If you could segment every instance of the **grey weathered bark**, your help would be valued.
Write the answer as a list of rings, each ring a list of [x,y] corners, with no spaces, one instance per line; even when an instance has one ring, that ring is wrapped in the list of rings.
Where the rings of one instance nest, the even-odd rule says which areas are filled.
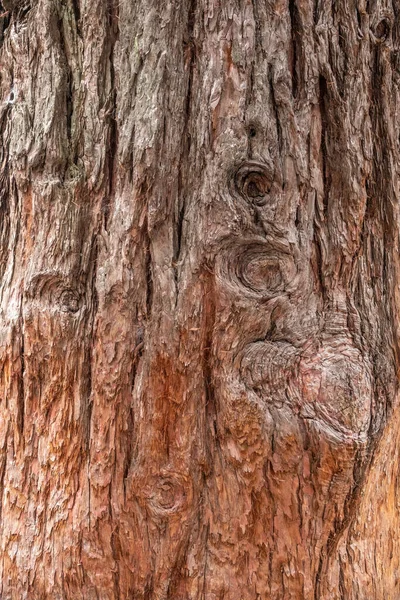
[[[0,571],[1,599],[308,600],[381,600],[399,596],[398,454],[400,429],[397,393],[399,349],[399,1],[331,0],[102,0],[4,0],[0,20],[0,301],[0,473],[1,479]]]

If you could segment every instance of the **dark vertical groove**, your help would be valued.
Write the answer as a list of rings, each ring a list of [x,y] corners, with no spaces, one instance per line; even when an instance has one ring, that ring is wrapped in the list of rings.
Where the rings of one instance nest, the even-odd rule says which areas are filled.
[[[153,293],[153,284],[152,261],[150,243],[150,238],[147,233],[146,246],[146,261],[145,265],[146,271],[146,317],[149,322],[152,313]]]
[[[126,496],[126,484],[132,462],[137,455],[137,442],[135,434],[135,420],[134,409],[132,403],[128,408],[127,406],[128,412],[126,426],[126,450],[124,458],[123,471],[123,479],[124,499]],[[131,370],[131,383],[130,390],[133,395],[135,384],[138,368],[138,364],[143,353],[144,343],[144,327],[138,324],[135,342],[135,346],[132,359]]]
[[[321,146],[322,168],[324,191],[324,195],[323,200],[325,217],[327,216],[329,192],[328,170],[327,163],[327,84],[324,77],[320,75],[319,84],[319,103],[321,119]]]
[[[80,22],[81,18],[80,5],[80,0],[71,0],[72,8],[74,15],[77,33],[79,37],[81,37],[81,33]]]
[[[246,92],[245,105],[245,113],[253,100],[253,96],[255,80],[255,65],[256,61],[255,56],[254,58],[249,66],[248,84]],[[259,26],[258,11],[257,6],[255,0],[251,0],[252,8],[252,15],[254,26],[255,35],[254,46],[254,54],[256,54],[256,50],[259,45],[259,33],[260,35]],[[250,150],[251,153],[251,144],[249,144]]]
[[[1,2],[0,3],[0,47],[2,46],[4,39],[6,30],[10,24],[11,20],[11,16],[10,12],[5,10]]]
[[[6,123],[10,112],[10,107],[7,107],[0,119],[0,138],[3,142],[0,145],[0,164],[4,166],[0,173],[0,281],[4,274],[9,254],[10,222],[10,187],[8,161],[8,141],[4,140]]]
[[[283,154],[283,139],[281,126],[279,116],[279,108],[276,101],[274,88],[273,81],[273,68],[270,64],[268,75],[271,102],[274,116],[275,118],[276,128],[278,140],[279,152],[281,158]]]
[[[322,245],[320,237],[318,230],[321,226],[317,225],[314,230],[314,239],[313,237],[314,244],[316,263],[316,269],[315,274],[324,300],[328,299],[327,298],[327,292],[325,280],[324,269],[324,261]]]
[[[292,91],[292,95],[295,100],[298,95],[298,48],[297,50],[298,42],[298,29],[299,25],[298,12],[295,0],[289,0],[289,10],[291,26],[291,69]]]
[[[116,160],[118,143],[118,131],[116,119],[117,101],[117,93],[115,81],[114,50],[115,44],[119,37],[119,5],[118,0],[107,0],[108,19],[110,31],[109,40],[109,54],[110,84],[110,105],[108,111],[108,138],[107,142],[108,154],[108,188],[103,204],[104,228],[107,232],[111,201],[115,194],[117,171],[117,164]]]
[[[251,0],[252,7],[253,11],[253,17],[255,25],[255,49],[263,48],[263,40],[261,26],[262,21],[259,14],[258,5],[259,0]]]
[[[188,10],[187,30],[184,39],[185,65],[188,71],[185,107],[184,111],[185,117],[182,138],[181,154],[180,158],[178,180],[178,205],[176,208],[176,225],[174,229],[175,238],[173,264],[175,271],[175,279],[177,282],[178,271],[177,267],[181,250],[183,226],[185,210],[185,205],[186,185],[185,187],[187,161],[190,153],[191,139],[189,125],[191,114],[191,108],[193,88],[193,80],[196,57],[196,47],[194,39],[194,32],[197,0],[190,0]]]
[[[206,594],[207,592],[207,581],[208,559],[208,541],[210,529],[210,526],[208,522],[205,533],[204,550],[204,568],[203,572],[202,593],[201,600],[206,600],[207,596]]]
[[[0,478],[0,526],[2,525],[3,507],[4,482],[5,478],[7,462],[7,447],[9,431],[10,424],[8,424],[4,442],[4,446],[1,450],[1,455]]]
[[[391,124],[390,109],[388,105],[386,77],[388,67],[385,48],[383,44],[376,44],[373,54],[373,67],[371,83],[371,99],[370,114],[375,152],[369,190],[371,199],[374,199],[375,206],[374,217],[378,214],[382,224],[379,236],[375,235],[371,241],[371,247],[380,243],[382,250],[381,264],[376,260],[375,272],[373,282],[375,305],[385,316],[381,321],[381,326],[378,333],[379,337],[377,346],[383,349],[390,347],[393,354],[391,361],[387,360],[387,369],[393,373],[400,362],[400,350],[399,341],[394,333],[395,328],[386,329],[384,323],[396,323],[396,308],[394,304],[394,297],[389,286],[384,286],[382,296],[379,287],[379,278],[386,282],[396,276],[392,252],[398,245],[395,227],[398,218],[394,209],[398,204],[397,199],[394,194],[392,184],[392,164],[398,161],[398,153],[394,150],[396,142]],[[377,356],[374,366],[377,381],[376,406],[387,415],[390,410],[392,402],[390,391],[385,391],[387,374],[378,367],[381,361]],[[372,209],[371,201],[368,207]],[[376,277],[377,272],[380,278]]]
[[[86,373],[83,374],[83,380],[86,381],[86,388],[85,392],[86,400],[85,415],[83,419],[83,423],[86,430],[86,452],[90,458],[90,447],[91,429],[92,411],[93,407],[92,402],[92,371],[93,353],[95,329],[96,317],[98,309],[98,300],[96,288],[97,263],[98,257],[98,242],[96,234],[92,243],[90,254],[90,264],[91,268],[90,279],[90,301],[91,313],[88,322],[88,337],[89,341],[86,345],[85,350],[85,359]]]
[[[67,138],[70,144],[72,143],[72,126],[73,104],[73,91],[72,74],[71,69],[68,65],[67,74],[67,81],[66,102],[66,106],[67,112],[66,116],[67,122]]]
[[[66,130],[69,149],[71,151],[72,139],[72,117],[74,109],[73,86],[73,78],[71,66],[69,62],[67,48],[65,40],[64,31],[63,18],[61,17],[58,23],[59,37],[61,53],[63,57],[65,69],[65,86]]]
[[[213,384],[211,364],[212,354],[213,332],[215,321],[215,313],[216,307],[213,299],[214,289],[213,279],[214,275],[211,273],[205,273],[204,294],[204,324],[202,362],[202,367],[205,395],[205,422],[206,430],[204,434],[207,446],[206,451],[208,454],[206,466],[207,471],[212,467],[213,461],[212,456],[213,438],[216,445],[219,443],[217,421],[218,408],[216,404],[217,400]]]
[[[23,326],[22,312],[23,300],[23,295],[21,301],[19,320],[19,327],[16,333],[20,336],[19,356],[21,364],[18,383],[17,411],[16,420],[18,430],[22,437],[24,424],[24,382],[23,380],[25,368],[24,351]],[[10,281],[12,281],[15,267],[15,259],[17,252],[18,242],[20,237],[22,220],[22,201],[18,192],[17,184],[14,178],[12,180],[12,190],[15,203],[15,218],[16,224],[15,229],[14,246],[12,252],[13,259],[12,266],[12,273],[10,276]]]
[[[145,585],[143,595],[143,600],[155,600],[153,595],[154,585],[154,579],[153,574],[152,572],[149,576],[148,580]]]
[[[19,322],[20,328],[19,332],[20,338],[20,369],[18,391],[18,405],[17,426],[22,440],[24,430],[25,396],[25,354],[24,331],[23,309],[24,297],[22,296],[21,300],[20,315]]]
[[[17,252],[17,248],[20,234],[21,226],[21,216],[22,208],[20,202],[17,185],[13,175],[11,183],[11,188],[14,201],[15,213],[14,212],[15,230],[13,242],[13,247],[10,253],[13,259],[12,262],[12,269],[11,269],[9,281],[12,281],[14,275],[15,265],[16,261],[15,260]]]
[[[20,10],[18,14],[19,21],[20,20],[22,20],[27,16],[31,9],[32,8],[30,4],[25,4]]]
[[[183,199],[181,205],[179,208],[175,230],[176,237],[175,252],[173,259],[174,272],[176,287],[178,284],[178,266],[179,258],[181,250],[182,236],[183,226],[185,211],[185,203]]]
[[[338,46],[337,51],[342,53],[343,61],[343,69],[338,65],[335,71],[337,87],[341,98],[345,98],[345,92],[346,74],[349,68],[349,57],[348,38],[349,34],[346,26],[344,26],[339,22],[338,27]]]
[[[326,79],[320,75],[319,82],[319,106],[321,122],[321,143],[320,147],[321,159],[321,168],[323,183],[323,189],[322,208],[317,204],[316,210],[317,214],[317,219],[314,231],[314,243],[316,262],[318,280],[324,302],[327,301],[328,292],[326,282],[326,252],[322,240],[322,228],[328,216],[329,204],[329,194],[330,190],[328,174],[327,153],[327,128],[328,124],[327,115],[327,95],[328,93]]]
[[[126,437],[127,443],[124,461],[123,470],[123,478],[124,500],[126,497],[126,485],[132,461],[134,456],[135,444],[135,438],[134,434],[135,430],[135,426],[134,411],[132,407],[129,407],[129,414],[127,420],[127,428]],[[133,365],[133,371],[136,375],[136,365]],[[135,378],[133,375],[133,381]],[[134,382],[132,386],[133,389]]]

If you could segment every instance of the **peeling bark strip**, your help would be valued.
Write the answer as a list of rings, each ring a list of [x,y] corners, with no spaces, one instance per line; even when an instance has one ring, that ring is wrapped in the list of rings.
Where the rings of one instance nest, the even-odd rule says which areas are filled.
[[[175,1],[3,0],[0,9],[0,590],[1,600],[218,600],[385,600],[400,597],[397,574],[400,564],[398,465],[400,434],[397,391],[399,360],[399,103],[400,9],[397,2],[217,0]]]

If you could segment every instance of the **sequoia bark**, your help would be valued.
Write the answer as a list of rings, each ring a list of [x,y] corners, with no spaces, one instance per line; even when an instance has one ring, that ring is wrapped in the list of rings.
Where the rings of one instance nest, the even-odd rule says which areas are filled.
[[[382,600],[400,595],[396,574],[400,568],[399,483],[400,422],[398,396],[399,338],[399,148],[400,0],[100,0],[4,0],[0,17],[0,557],[0,595],[3,600],[281,600]]]

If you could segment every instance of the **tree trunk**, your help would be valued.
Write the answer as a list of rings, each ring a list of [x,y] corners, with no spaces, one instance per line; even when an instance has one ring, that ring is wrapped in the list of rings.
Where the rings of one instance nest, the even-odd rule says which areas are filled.
[[[397,389],[399,360],[399,147],[400,1],[330,0],[3,0],[0,19],[0,484],[0,595],[2,600],[385,600],[400,597],[399,469],[400,423]]]

